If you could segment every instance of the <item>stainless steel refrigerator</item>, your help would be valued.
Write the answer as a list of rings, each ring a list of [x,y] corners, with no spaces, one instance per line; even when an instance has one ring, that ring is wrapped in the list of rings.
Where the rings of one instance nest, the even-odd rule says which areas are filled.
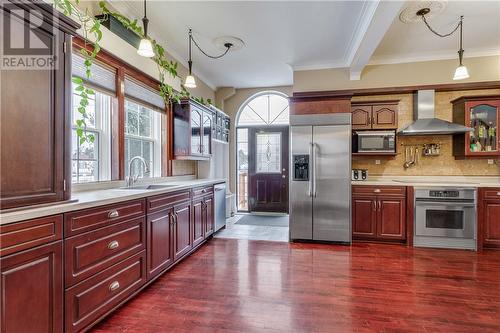
[[[351,243],[351,114],[345,113],[338,114],[310,115],[291,115],[290,120],[291,161],[290,172],[290,237],[292,241],[301,240]]]

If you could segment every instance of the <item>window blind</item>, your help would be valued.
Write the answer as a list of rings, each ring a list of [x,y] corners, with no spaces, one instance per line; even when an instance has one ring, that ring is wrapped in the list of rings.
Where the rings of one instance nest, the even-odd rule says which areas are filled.
[[[108,91],[112,92],[116,92],[116,75],[114,71],[107,68],[95,62],[94,61],[91,67],[91,77],[87,79],[86,72],[86,68],[84,64],[85,59],[81,56],[77,54],[72,54],[72,75],[82,78],[85,82],[98,87],[103,88]]]
[[[157,108],[161,110],[165,110],[165,104],[163,99],[159,93],[151,89],[146,87],[129,77],[125,77],[125,96],[136,100],[140,102],[144,102]]]

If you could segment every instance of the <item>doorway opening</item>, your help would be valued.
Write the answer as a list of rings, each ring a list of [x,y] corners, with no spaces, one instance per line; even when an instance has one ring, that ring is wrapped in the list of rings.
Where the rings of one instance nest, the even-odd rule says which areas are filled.
[[[289,124],[289,104],[287,96],[283,93],[272,91],[265,91],[252,96],[245,101],[240,108],[236,120],[236,183],[237,209],[239,213],[282,214],[288,214],[288,208]]]

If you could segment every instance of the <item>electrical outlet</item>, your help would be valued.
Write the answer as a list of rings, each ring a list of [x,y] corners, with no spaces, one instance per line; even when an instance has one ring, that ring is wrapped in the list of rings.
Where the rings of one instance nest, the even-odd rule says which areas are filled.
[[[376,161],[375,159],[375,164],[378,165],[382,164],[381,163],[381,161],[377,159]]]
[[[488,165],[493,165],[494,164],[494,160],[492,159],[488,159],[487,161]]]

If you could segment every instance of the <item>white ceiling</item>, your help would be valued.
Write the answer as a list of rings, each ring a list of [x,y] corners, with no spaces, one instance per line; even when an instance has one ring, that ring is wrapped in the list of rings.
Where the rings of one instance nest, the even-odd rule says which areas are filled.
[[[442,34],[450,32],[457,24],[460,15],[464,15],[463,32],[463,38],[464,58],[475,56],[482,56],[496,54],[500,54],[500,1],[448,1],[443,11],[438,15],[428,20],[432,28]],[[449,37],[443,38],[434,35],[422,22],[408,23],[402,23],[397,16],[370,60],[374,63],[384,63],[407,62],[458,58],[457,53],[459,46],[459,37],[458,32]]]
[[[188,27],[193,29],[195,39],[211,54],[221,53],[213,44],[213,39],[220,36],[231,35],[242,38],[246,45],[242,50],[234,51],[220,60],[213,60],[203,56],[198,50],[193,49],[193,71],[214,86],[254,87],[267,86],[292,85],[292,66],[333,67],[343,66],[348,58],[357,27],[362,21],[361,17],[370,5],[365,1],[293,2],[284,1],[274,2],[263,1],[255,2],[227,1],[216,2],[212,1],[153,1],[149,0],[147,4],[151,35],[163,43],[172,54],[186,62],[188,46]],[[113,6],[118,10],[136,18],[142,18],[142,1],[112,1]]]
[[[236,88],[293,85],[293,70],[349,67],[352,79],[358,80],[366,63],[387,63],[456,57],[458,35],[445,39],[437,38],[420,23],[402,24],[397,17],[404,6],[405,1],[382,1],[378,0],[356,1],[176,1],[148,0],[148,16],[150,20],[150,34],[164,45],[168,51],[182,63],[187,66],[188,29],[193,28],[194,37],[205,50],[212,54],[221,53],[212,42],[216,37],[231,35],[241,38],[245,43],[245,48],[230,53],[222,59],[213,60],[204,56],[197,50],[193,48],[193,72],[214,88],[228,85]],[[465,57],[485,52],[500,53],[500,1],[448,1],[444,12],[430,21],[438,31],[445,31],[455,24],[459,15],[465,14],[464,41]],[[140,19],[143,15],[143,1],[124,1],[112,0],[113,7],[128,16]]]

